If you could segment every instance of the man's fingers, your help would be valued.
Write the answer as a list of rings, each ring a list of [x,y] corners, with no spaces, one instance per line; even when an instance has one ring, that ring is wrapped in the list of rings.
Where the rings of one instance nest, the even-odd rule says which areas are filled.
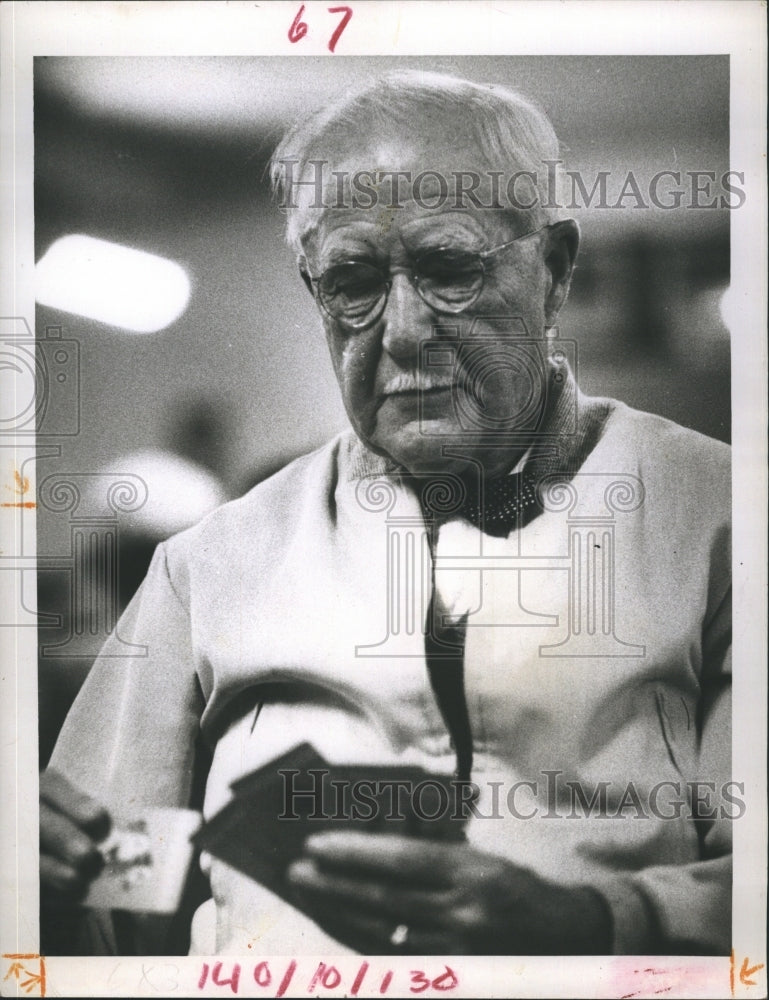
[[[336,901],[340,907],[351,906],[401,920],[406,918],[422,924],[437,926],[445,923],[450,911],[450,902],[446,893],[411,889],[381,881],[374,881],[343,874],[336,870],[332,873],[320,869],[313,860],[303,859],[290,866],[288,873],[289,881],[301,891],[325,897],[329,905]]]
[[[40,811],[40,840],[41,856],[47,855],[85,875],[98,873],[103,863],[102,858],[93,840],[63,814],[52,808],[46,802],[41,802]]]
[[[375,834],[351,832],[332,832],[312,835],[305,843],[305,852],[323,868],[343,868],[349,871],[354,869],[387,875],[391,879],[418,884],[425,887],[446,888],[452,884],[452,876],[467,851],[466,845],[448,844],[390,834]]]
[[[45,892],[46,901],[53,902],[58,898],[62,901],[73,902],[83,895],[88,883],[83,874],[68,864],[48,855],[40,855],[40,882]]]
[[[406,920],[383,915],[376,915],[358,906],[340,906],[337,901],[331,901],[298,891],[302,909],[321,927],[335,939],[363,954],[373,955],[390,954],[418,954],[427,955],[460,953],[461,949],[446,930],[410,925]],[[395,938],[400,944],[394,944],[392,937],[397,927],[402,932]],[[407,928],[404,940],[403,927]]]
[[[98,802],[72,785],[63,775],[51,768],[40,774],[40,800],[47,803],[59,812],[64,814],[96,840],[100,840],[108,835],[111,825],[110,816],[106,809]]]

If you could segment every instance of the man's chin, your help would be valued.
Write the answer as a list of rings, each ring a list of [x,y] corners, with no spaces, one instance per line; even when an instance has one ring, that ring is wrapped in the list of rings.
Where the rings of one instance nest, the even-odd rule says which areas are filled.
[[[463,453],[461,432],[452,421],[443,419],[414,421],[391,435],[375,434],[370,443],[377,452],[386,455],[410,473],[432,475],[467,470],[468,460],[457,457]]]

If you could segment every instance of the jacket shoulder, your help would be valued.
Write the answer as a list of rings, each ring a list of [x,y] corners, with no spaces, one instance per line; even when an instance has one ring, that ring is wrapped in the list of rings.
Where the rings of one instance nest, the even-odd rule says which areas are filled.
[[[341,434],[314,451],[295,459],[240,497],[225,504],[209,514],[197,524],[163,543],[171,577],[184,570],[185,564],[203,561],[224,564],[242,559],[245,553],[256,555],[264,548],[270,549],[289,539],[296,521],[308,507],[327,510],[332,506],[335,487],[348,450],[347,435]]]
[[[637,410],[618,402],[607,430],[616,443],[636,465],[644,483],[666,492],[671,496],[697,505],[700,510],[709,509],[729,514],[731,494],[731,446],[658,415]]]

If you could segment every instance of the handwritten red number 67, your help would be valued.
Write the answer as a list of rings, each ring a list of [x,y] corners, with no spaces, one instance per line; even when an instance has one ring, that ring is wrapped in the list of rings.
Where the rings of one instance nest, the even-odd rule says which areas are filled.
[[[335,50],[336,45],[342,33],[352,17],[353,13],[352,8],[346,5],[327,9],[329,13],[343,15],[328,43],[328,49],[332,54]],[[302,4],[288,31],[288,38],[291,43],[295,43],[304,38],[308,31],[308,24],[301,19],[306,6]]]

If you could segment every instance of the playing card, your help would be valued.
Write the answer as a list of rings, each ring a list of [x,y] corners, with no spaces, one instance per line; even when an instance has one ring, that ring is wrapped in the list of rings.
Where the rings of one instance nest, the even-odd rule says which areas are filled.
[[[92,884],[85,903],[87,907],[173,914],[178,907],[193,852],[191,837],[200,824],[200,814],[191,810],[168,808],[148,808],[129,819],[117,819],[109,835],[99,846],[105,867]]]

